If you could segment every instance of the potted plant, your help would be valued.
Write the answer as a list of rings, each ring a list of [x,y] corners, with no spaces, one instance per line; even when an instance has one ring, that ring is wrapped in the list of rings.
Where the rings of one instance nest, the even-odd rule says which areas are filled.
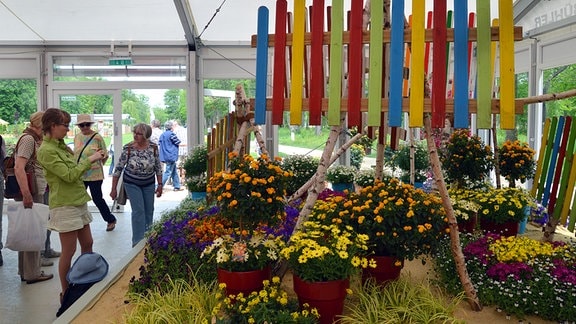
[[[465,129],[460,129],[454,131],[444,148],[440,150],[442,167],[446,174],[447,180],[452,183],[458,188],[472,188],[483,181],[493,167],[493,155],[490,146],[485,145],[478,135],[471,135],[469,130]]]
[[[354,189],[353,185],[354,179],[357,169],[351,166],[340,165],[336,165],[328,168],[326,174],[326,180],[332,183],[332,187],[334,191],[341,191],[348,190],[350,193]]]
[[[320,323],[333,323],[335,316],[342,314],[344,301],[349,285],[349,278],[360,266],[368,266],[368,260],[361,255],[366,252],[368,236],[354,232],[352,227],[334,223],[326,225],[313,219],[303,223],[303,227],[293,235],[288,244],[281,252],[281,256],[286,260],[293,273],[294,290],[297,295],[301,305],[308,304],[313,308],[317,309],[320,316]],[[311,214],[322,214],[325,208],[326,201],[318,201]]]
[[[473,232],[477,224],[478,212],[481,206],[476,201],[476,191],[467,189],[450,188],[448,192],[450,197],[451,202],[458,224],[459,231],[469,233]]]
[[[355,184],[356,184],[360,187],[365,187],[373,185],[375,181],[375,173],[374,169],[362,169],[356,173],[354,179]]]
[[[517,236],[519,223],[526,217],[526,212],[535,205],[534,201],[529,192],[524,189],[518,188],[492,188],[482,191],[477,191],[475,202],[480,206],[478,214],[481,228],[486,232],[496,233],[509,236]]]
[[[257,231],[255,231],[251,234],[247,235],[239,232],[234,234],[222,236],[216,239],[203,250],[200,258],[209,258],[214,255],[218,267],[217,272],[219,282],[226,284],[226,290],[228,295],[235,295],[242,293],[246,295],[251,292],[262,288],[262,281],[270,279],[270,264],[279,259],[279,252],[284,246],[284,242],[281,237],[276,236]]]
[[[263,288],[259,291],[254,291],[247,295],[232,295],[221,294],[216,309],[220,310],[216,316],[218,323],[282,323],[313,324],[318,322],[319,315],[316,309],[308,307],[299,308],[298,302],[287,293],[282,287],[280,278],[276,276],[269,280],[263,281]],[[221,285],[219,289],[225,292],[227,287]]]
[[[403,184],[395,177],[384,182],[378,180],[375,185],[363,188],[357,193],[350,195],[346,212],[339,212],[345,223],[351,224],[357,233],[368,235],[369,239],[368,246],[371,257],[375,259],[377,267],[373,270],[364,271],[363,277],[366,279],[372,277],[381,283],[397,278],[403,266],[403,260],[411,260],[420,255],[432,253],[438,246],[441,237],[445,236],[448,226],[444,209],[440,197],[432,194],[427,193],[408,184]]]
[[[535,151],[526,144],[517,140],[515,141],[507,140],[498,151],[499,155],[499,159],[500,175],[504,177],[509,183],[509,187],[516,187],[516,181],[519,179],[521,183],[525,183],[528,180],[534,177],[536,166],[536,162],[534,159]]]
[[[419,143],[413,144],[414,154],[413,156],[414,160],[414,185],[420,188],[427,178],[426,172],[429,167],[429,161],[427,148],[423,145]],[[395,152],[392,159],[393,165],[401,169],[402,171],[401,179],[403,182],[410,183],[411,159],[411,145],[402,145],[399,150]]]
[[[299,189],[309,180],[314,176],[318,168],[319,163],[319,159],[308,155],[291,155],[283,159],[282,167],[286,171],[292,172],[292,177],[287,186],[287,195],[291,195]]]
[[[186,185],[193,200],[200,200],[205,199],[206,195],[207,175],[206,175],[208,159],[208,149],[206,145],[198,145],[193,148],[181,163],[181,166],[185,173]]]
[[[231,221],[233,227],[250,232],[263,223],[272,226],[279,223],[284,215],[284,211],[286,190],[291,174],[281,168],[281,158],[271,159],[266,155],[255,158],[248,154],[241,157],[232,151],[229,155],[229,170],[218,172],[210,178],[207,191],[215,201],[220,210],[220,214]]]
[[[287,183],[292,173],[281,169],[281,159],[270,159],[265,153],[256,159],[248,154],[240,157],[233,151],[229,156],[229,170],[218,172],[210,178],[207,190],[219,210],[218,214],[229,222],[234,231],[234,235],[222,237],[206,248],[204,255],[215,254],[218,268],[218,280],[227,284],[230,289],[235,289],[247,292],[262,289],[262,280],[270,278],[270,268],[264,265],[276,260],[280,245],[279,238],[269,235],[263,236],[262,227],[274,228],[286,218],[284,198],[286,194]],[[233,287],[233,283],[242,283],[241,287]]]

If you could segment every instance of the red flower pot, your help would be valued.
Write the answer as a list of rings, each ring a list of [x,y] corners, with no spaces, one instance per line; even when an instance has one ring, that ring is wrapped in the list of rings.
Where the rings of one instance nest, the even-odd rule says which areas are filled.
[[[301,280],[298,276],[294,275],[293,280],[294,290],[298,297],[299,303],[301,306],[306,303],[310,305],[310,308],[316,308],[320,316],[320,324],[329,324],[333,323],[337,315],[342,315],[346,294],[346,290],[349,286],[349,279],[328,281],[324,282],[309,282]]]
[[[247,295],[254,291],[258,291],[262,289],[264,280],[270,280],[271,274],[270,266],[259,270],[241,272],[229,271],[222,269],[217,269],[218,283],[226,283],[226,291],[227,295],[236,295],[240,293]]]
[[[362,281],[364,282],[369,279],[374,279],[377,284],[384,286],[387,282],[398,279],[401,271],[404,265],[403,259],[398,258],[393,256],[372,256],[368,258],[373,258],[376,262],[376,268],[370,268],[370,267],[362,269]],[[395,262],[400,260],[401,264],[400,266],[397,266]]]

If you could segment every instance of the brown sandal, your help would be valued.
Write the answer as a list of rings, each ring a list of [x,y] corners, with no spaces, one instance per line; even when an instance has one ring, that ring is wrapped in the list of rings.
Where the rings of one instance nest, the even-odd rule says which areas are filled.
[[[29,280],[26,280],[26,283],[29,284],[33,284],[35,283],[44,281],[49,280],[53,278],[53,274],[46,274],[43,272],[41,272],[40,276],[37,277],[37,278]]]

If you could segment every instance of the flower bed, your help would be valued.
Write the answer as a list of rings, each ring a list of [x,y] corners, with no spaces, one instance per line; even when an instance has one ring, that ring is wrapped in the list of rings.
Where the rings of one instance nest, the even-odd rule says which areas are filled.
[[[576,244],[572,243],[559,242],[547,243],[524,237],[502,237],[491,234],[485,236],[463,235],[461,239],[467,268],[471,281],[475,285],[479,299],[485,305],[494,305],[508,314],[514,315],[521,319],[529,315],[537,315],[545,319],[562,322],[576,318]],[[435,257],[435,268],[441,284],[451,293],[458,294],[462,289],[460,281],[454,274],[456,270],[448,242],[445,243],[443,250]]]

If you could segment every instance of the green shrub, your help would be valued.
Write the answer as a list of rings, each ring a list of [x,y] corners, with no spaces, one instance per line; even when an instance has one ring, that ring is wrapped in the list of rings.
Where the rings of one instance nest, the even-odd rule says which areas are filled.
[[[350,162],[351,166],[355,167],[357,170],[360,169],[365,155],[365,151],[363,147],[361,145],[357,144],[353,144],[350,148]]]

